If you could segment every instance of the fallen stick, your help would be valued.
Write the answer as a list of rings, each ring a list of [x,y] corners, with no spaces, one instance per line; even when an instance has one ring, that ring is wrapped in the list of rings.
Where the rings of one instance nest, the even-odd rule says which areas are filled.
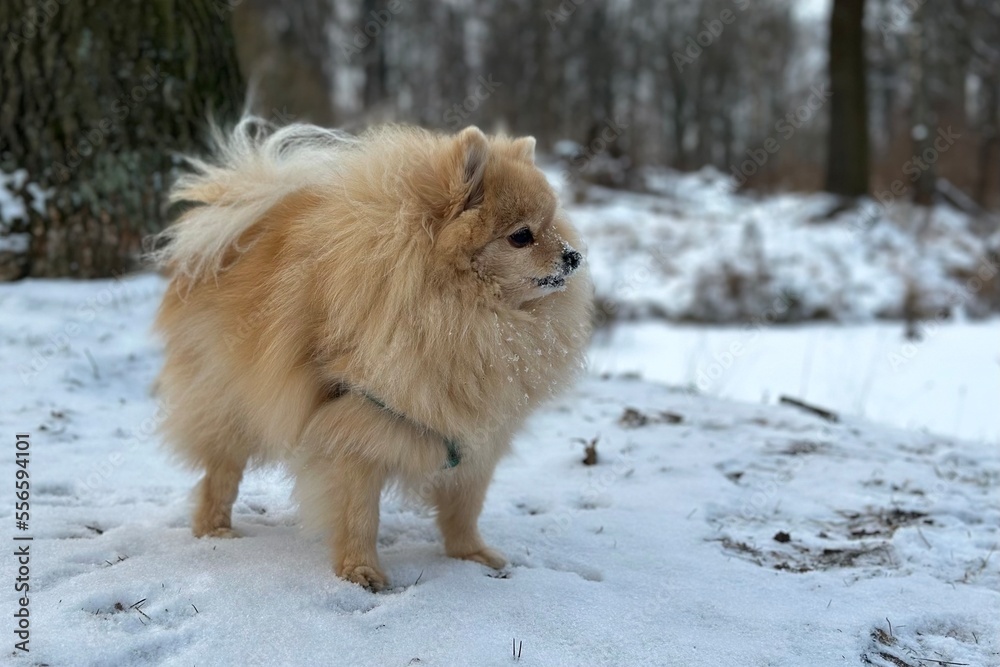
[[[839,422],[839,416],[835,413],[829,410],[812,405],[791,397],[782,395],[779,399],[779,403],[794,406],[832,422]]]

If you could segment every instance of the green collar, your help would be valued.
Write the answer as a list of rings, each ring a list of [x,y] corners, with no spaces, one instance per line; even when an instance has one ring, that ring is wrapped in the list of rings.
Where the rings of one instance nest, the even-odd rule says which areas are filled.
[[[419,426],[425,431],[430,431],[431,429],[411,419],[404,414],[390,407],[383,401],[365,390],[357,389],[356,391],[370,402],[397,419],[410,422]],[[453,439],[439,434],[445,446],[447,453],[445,468],[456,468],[462,460],[458,443]]]

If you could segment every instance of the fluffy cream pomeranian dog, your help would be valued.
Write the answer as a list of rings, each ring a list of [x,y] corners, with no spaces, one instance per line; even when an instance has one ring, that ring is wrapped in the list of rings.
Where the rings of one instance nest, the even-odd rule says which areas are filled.
[[[194,493],[193,532],[197,536],[233,537],[231,511],[247,464],[282,461],[292,470],[304,520],[330,533],[335,574],[376,591],[387,584],[376,550],[381,490],[394,481],[433,506],[447,555],[502,569],[507,561],[483,540],[476,525],[495,466],[532,410],[568,384],[580,368],[589,332],[592,291],[576,234],[559,207],[556,195],[534,163],[534,138],[488,137],[473,126],[451,136],[405,127],[385,127],[354,137],[300,123],[277,129],[248,116],[229,134],[216,133],[217,153],[209,160],[191,160],[192,171],[176,183],[171,200],[189,204],[177,222],[165,231],[155,258],[171,279],[155,324],[165,341],[165,365],[157,384],[165,406],[164,436],[184,462],[205,473]]]

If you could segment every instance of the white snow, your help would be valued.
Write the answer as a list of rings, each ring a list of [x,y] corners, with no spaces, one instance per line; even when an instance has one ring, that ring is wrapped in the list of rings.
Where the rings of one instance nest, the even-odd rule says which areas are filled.
[[[662,383],[694,388],[709,395],[748,401],[774,403],[784,394],[842,413],[865,417],[896,426],[1000,444],[1000,318],[981,321],[927,325],[920,340],[906,340],[902,323],[883,322],[864,325],[805,324],[778,326],[692,326],[656,321],[628,322],[598,333],[590,357],[593,372],[629,373]]]
[[[3,224],[16,219],[24,218],[26,213],[23,200],[16,196],[15,192],[23,188],[27,191],[31,198],[31,206],[37,213],[44,213],[46,200],[51,195],[51,191],[44,189],[34,182],[26,182],[28,175],[26,170],[18,169],[11,173],[0,171],[0,229],[3,229]]]
[[[28,172],[20,169],[11,174],[0,170],[0,223],[19,218],[24,216],[24,205],[20,200],[15,198],[13,190],[22,186],[26,177],[27,179]]]
[[[24,219],[26,212],[23,201],[13,193],[24,187],[32,197],[32,208],[41,213],[44,209],[45,201],[49,194],[36,183],[25,183],[27,179],[27,172],[21,169],[10,173],[0,171],[0,253],[10,253],[18,256],[28,251],[31,239],[30,234],[25,232],[17,233],[9,233],[10,223],[15,220]]]
[[[14,195],[14,191],[22,187],[27,176],[27,172],[22,169],[9,174],[0,170],[0,229],[3,229],[3,223],[16,219],[24,217],[25,211],[23,202]]]
[[[585,188],[586,200],[569,208],[573,221],[580,226],[588,243],[588,259],[599,296],[616,319],[654,316],[675,321],[726,322],[759,320],[796,321],[815,319],[854,322],[903,318],[910,302],[919,319],[986,315],[999,271],[1000,233],[989,237],[975,230],[976,222],[946,205],[924,210],[904,202],[867,200],[860,208],[835,212],[838,203],[831,195],[794,193],[760,197],[734,192],[732,178],[707,167],[697,173],[651,172],[646,179],[650,194],[626,193],[595,187]],[[573,196],[558,168],[546,168],[550,179],[570,201]]]
[[[28,281],[0,286],[0,352],[5,484],[12,484],[14,433],[31,433],[31,559],[31,653],[13,655],[13,591],[3,596],[5,665],[509,665],[512,639],[522,645],[521,665],[853,665],[1000,664],[1000,554],[1000,456],[995,445],[895,429],[848,417],[835,424],[793,408],[726,401],[634,379],[592,377],[534,419],[496,475],[482,519],[482,531],[513,563],[503,577],[474,564],[446,559],[428,513],[390,497],[384,501],[379,550],[394,589],[376,596],[333,577],[324,541],[299,532],[287,478],[275,470],[254,471],[243,483],[234,522],[245,537],[228,541],[194,539],[189,533],[186,500],[196,477],[170,463],[152,432],[158,408],[148,392],[160,361],[159,347],[147,330],[163,286],[158,276],[140,276],[120,281]],[[598,466],[583,466],[580,439],[597,439]],[[12,489],[0,511],[8,540],[14,533]],[[12,586],[15,561],[1,557],[3,586]],[[822,386],[823,364],[815,364],[809,387]],[[938,352],[931,339],[912,363]],[[812,344],[821,348],[829,343],[814,329]],[[852,351],[865,359],[872,348]]]

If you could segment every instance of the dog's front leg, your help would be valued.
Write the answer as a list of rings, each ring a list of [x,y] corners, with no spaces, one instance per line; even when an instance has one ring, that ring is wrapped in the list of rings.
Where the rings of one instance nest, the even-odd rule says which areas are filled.
[[[475,561],[496,569],[502,569],[507,563],[505,557],[498,551],[486,545],[478,531],[478,519],[493,472],[493,465],[485,469],[457,469],[443,473],[440,482],[434,487],[434,501],[437,511],[437,522],[444,538],[446,554],[451,557]]]

